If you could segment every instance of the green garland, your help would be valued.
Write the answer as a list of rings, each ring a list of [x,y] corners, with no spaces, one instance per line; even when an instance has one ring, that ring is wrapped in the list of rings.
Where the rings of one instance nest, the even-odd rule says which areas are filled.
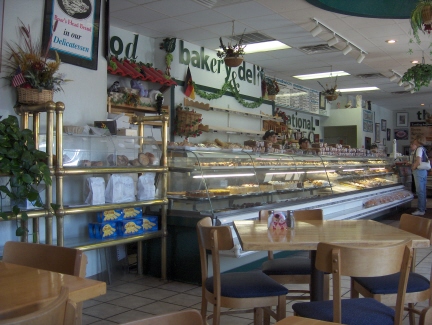
[[[248,108],[255,108],[259,107],[263,103],[264,99],[263,97],[260,97],[258,101],[254,102],[247,102],[243,99],[242,99],[238,90],[233,86],[232,86],[230,82],[225,82],[222,87],[218,92],[214,93],[206,92],[202,90],[200,90],[196,83],[192,82],[194,87],[195,93],[199,96],[205,99],[210,100],[217,99],[221,97],[225,94],[228,89],[233,93],[236,100],[245,107]]]

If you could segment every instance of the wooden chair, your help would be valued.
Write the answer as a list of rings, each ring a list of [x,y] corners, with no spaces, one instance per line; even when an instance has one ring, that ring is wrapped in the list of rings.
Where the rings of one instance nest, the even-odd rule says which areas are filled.
[[[268,251],[268,260],[262,264],[262,271],[273,279],[282,284],[310,284],[311,274],[311,262],[309,258],[299,256],[295,256],[283,258],[274,258],[272,251]],[[294,211],[294,217],[296,221],[324,220],[323,212],[322,209],[315,209],[311,210],[300,210]],[[289,293],[286,298],[288,300],[310,300],[310,290],[293,289],[289,289]],[[323,291],[325,300],[329,300],[329,286],[330,278],[327,273],[324,277],[324,286]],[[261,210],[259,213],[259,220],[268,220],[269,214],[269,210]],[[291,295],[291,293],[304,294],[302,295]]]
[[[87,258],[83,251],[75,249],[50,245],[16,242],[10,241],[5,243],[3,254],[3,262],[36,268],[56,272],[80,277],[84,278],[86,273]],[[82,317],[82,303],[78,303],[76,307],[77,315],[76,324],[80,325]]]
[[[428,325],[432,324],[432,306],[431,306],[422,310],[422,311],[420,314],[419,325]]]
[[[351,298],[358,298],[360,293],[363,297],[373,298],[388,305],[394,306],[396,302],[396,298],[398,290],[399,273],[398,274],[374,278],[351,278]],[[415,250],[413,256],[413,261],[411,267],[411,272],[409,276],[405,301],[409,307],[404,309],[409,310],[410,324],[415,325],[415,314],[420,315],[421,310],[415,308],[414,304],[418,302],[424,301],[429,299],[429,306],[432,302],[431,298],[432,292],[432,272],[430,280],[421,275],[414,272],[415,264]],[[415,216],[408,214],[404,214],[401,216],[399,228],[406,231],[428,239],[432,241],[432,220],[423,217]]]
[[[0,320],[0,325],[73,325],[75,320],[76,305],[68,299],[69,291],[67,287],[62,287],[60,294],[57,298],[44,307],[34,312],[14,318]]]
[[[160,315],[140,320],[129,322],[121,325],[203,325],[201,315],[197,310],[182,310],[184,311],[175,312],[163,315]]]
[[[202,284],[202,298],[201,313],[203,322],[205,325],[208,318],[213,318],[213,325],[220,325],[220,314],[231,314],[236,312],[230,311],[222,313],[220,308],[224,307],[232,309],[244,309],[236,313],[244,313],[246,309],[254,309],[254,324],[261,324],[263,320],[263,311],[266,310],[266,316],[271,315],[277,320],[283,319],[286,315],[286,301],[285,297],[288,291],[285,287],[281,285],[260,271],[221,273],[220,268],[219,250],[231,250],[234,246],[232,234],[229,226],[212,226],[212,219],[207,217],[197,222],[197,229],[201,264]],[[211,254],[213,276],[209,276],[207,258],[207,249]],[[207,307],[209,301],[213,306],[213,314],[207,317]],[[276,312],[271,311],[271,306],[276,306]]]
[[[316,268],[324,272],[331,272],[333,280],[333,301],[320,301],[297,303],[292,306],[295,315],[325,321],[330,321],[352,325],[402,325],[404,301],[412,254],[410,249],[411,241],[407,240],[397,244],[389,246],[367,247],[357,247],[319,243],[317,251]],[[342,292],[341,287],[341,276],[353,277],[360,276],[380,276],[397,273],[401,273],[399,281],[397,301],[395,310],[371,298],[341,299]]]
[[[313,319],[300,317],[296,316],[291,316],[279,321],[274,325],[333,325],[338,323],[328,322]]]

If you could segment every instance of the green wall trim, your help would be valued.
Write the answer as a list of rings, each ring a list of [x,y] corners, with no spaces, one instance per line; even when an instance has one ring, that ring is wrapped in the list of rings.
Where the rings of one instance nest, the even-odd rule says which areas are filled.
[[[379,1],[375,0],[350,1],[342,0],[305,0],[309,3],[319,8],[332,12],[354,16],[373,18],[394,19],[408,19],[412,10],[416,7],[417,0],[383,0]]]

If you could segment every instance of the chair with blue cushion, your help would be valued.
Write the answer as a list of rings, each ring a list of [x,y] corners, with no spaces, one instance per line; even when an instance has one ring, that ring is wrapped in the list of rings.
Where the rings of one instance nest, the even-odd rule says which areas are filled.
[[[286,296],[288,289],[278,283],[260,271],[221,273],[220,270],[219,250],[231,250],[234,246],[232,234],[229,226],[212,226],[212,219],[207,217],[197,222],[197,229],[199,245],[201,265],[202,283],[202,298],[201,313],[203,321],[206,325],[207,318],[213,318],[213,325],[220,325],[220,314],[230,314],[235,313],[234,311],[221,312],[222,307],[233,309],[242,309],[236,313],[242,313],[253,308],[254,314],[254,325],[262,324],[264,317],[264,309],[266,312],[266,321],[270,315],[278,321],[286,317]],[[211,252],[212,272],[208,271],[207,250]],[[210,302],[213,306],[213,314],[207,317],[207,306]],[[277,307],[275,312],[271,309],[272,305]]]
[[[312,268],[310,258],[299,256],[294,256],[283,258],[274,258],[272,251],[268,251],[268,260],[262,264],[262,271],[273,279],[282,284],[310,284]],[[324,220],[324,218],[322,209],[312,209],[308,210],[298,210],[294,211],[294,217],[296,221]],[[310,300],[310,290],[294,289],[289,288],[289,295],[285,298],[288,300]],[[329,300],[329,276],[327,273],[324,277],[324,286],[323,290],[324,294],[324,300]],[[259,213],[259,220],[267,220],[269,216],[269,210],[261,210]],[[299,295],[290,295],[294,293]]]
[[[357,298],[360,294],[365,297],[373,298],[388,305],[394,306],[396,302],[396,296],[398,288],[399,273],[375,278],[369,278],[357,277],[351,279],[351,298]],[[411,267],[411,272],[408,279],[407,291],[405,301],[409,307],[404,309],[409,311],[411,325],[415,325],[415,314],[420,315],[421,311],[413,307],[415,303],[421,302],[429,299],[429,304],[431,304],[430,298],[432,293],[431,284],[432,277],[428,279],[420,274],[414,272],[415,264],[415,250],[413,253],[413,261]],[[432,220],[423,217],[415,216],[408,214],[402,214],[400,221],[399,228],[422,237],[432,240]]]
[[[370,247],[357,247],[331,244],[327,243],[318,243],[315,267],[319,270],[332,273],[333,293],[333,300],[297,303],[292,306],[296,316],[352,325],[402,325],[404,301],[412,254],[410,239],[394,245]],[[394,309],[372,298],[342,299],[341,276],[355,277],[382,276],[396,273],[400,272],[396,307]]]

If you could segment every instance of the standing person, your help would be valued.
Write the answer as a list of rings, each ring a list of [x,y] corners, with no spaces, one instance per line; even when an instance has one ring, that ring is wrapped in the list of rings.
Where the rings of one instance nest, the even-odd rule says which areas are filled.
[[[418,203],[417,210],[411,215],[420,216],[425,215],[426,207],[426,193],[427,175],[428,171],[425,169],[419,169],[420,163],[428,160],[424,146],[426,142],[425,137],[421,135],[415,135],[412,140],[410,146],[412,152],[411,159],[411,166],[412,172],[414,179],[416,191],[418,199]]]
[[[277,143],[277,134],[276,132],[272,130],[267,130],[269,131],[266,131],[263,137],[263,140],[267,141],[271,141],[273,143]]]

